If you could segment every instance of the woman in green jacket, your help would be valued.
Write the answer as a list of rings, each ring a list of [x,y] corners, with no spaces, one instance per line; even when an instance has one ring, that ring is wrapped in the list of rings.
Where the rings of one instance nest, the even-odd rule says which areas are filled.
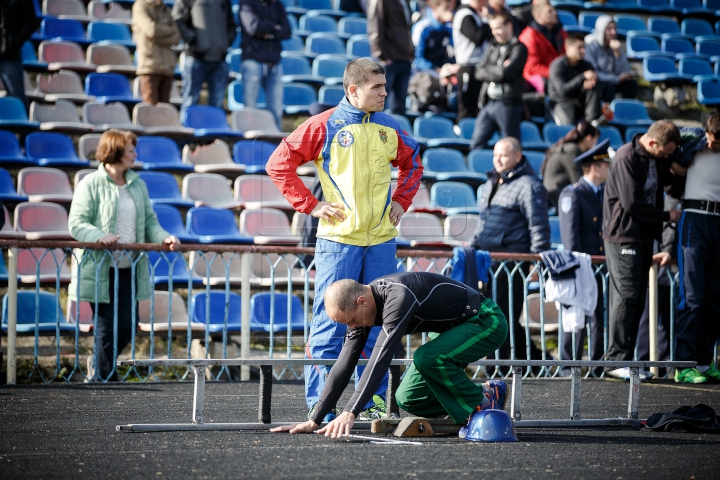
[[[161,243],[169,245],[171,251],[181,242],[161,227],[151,205],[146,185],[132,169],[137,156],[135,149],[138,140],[133,133],[111,129],[102,134],[95,156],[101,162],[98,171],[86,176],[76,187],[68,221],[70,232],[77,241],[118,247],[124,243]],[[73,268],[69,297],[76,301],[88,301],[97,317],[95,329],[95,362],[88,358],[88,377],[93,381],[116,381],[118,377],[114,367],[115,353],[120,354],[132,337],[133,320],[132,315],[133,302],[149,298],[152,292],[146,255],[136,261],[137,253],[119,250],[91,250],[77,249],[75,255],[78,267]],[[117,339],[114,333],[114,309],[117,308]],[[136,282],[133,289],[132,280],[133,262]],[[114,293],[117,279],[117,299]]]

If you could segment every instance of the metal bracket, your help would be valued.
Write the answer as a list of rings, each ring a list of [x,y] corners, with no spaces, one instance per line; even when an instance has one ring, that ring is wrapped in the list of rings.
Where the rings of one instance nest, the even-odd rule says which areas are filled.
[[[582,376],[581,371],[581,367],[571,367],[571,391],[570,414],[570,418],[573,420],[581,420],[581,415],[580,407],[581,401],[581,380]]]
[[[201,366],[193,366],[193,372],[195,377],[194,388],[193,411],[193,424],[204,424],[204,404],[205,382],[205,367]]]
[[[511,400],[511,416],[513,420],[517,421],[521,420],[521,405],[522,385],[523,367],[519,366],[512,367],[513,375],[513,384]]]
[[[639,392],[640,386],[639,367],[629,367],[630,375],[630,388],[629,393],[628,414],[628,418],[633,419],[639,419],[638,414]]]

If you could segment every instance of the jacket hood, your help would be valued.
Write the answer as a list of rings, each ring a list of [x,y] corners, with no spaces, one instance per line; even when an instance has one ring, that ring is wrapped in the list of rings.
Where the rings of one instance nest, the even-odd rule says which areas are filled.
[[[590,34],[586,36],[586,43],[590,43],[592,42],[596,43],[600,46],[604,46],[604,37],[608,24],[614,21],[612,17],[608,15],[602,15],[597,18],[594,31]]]

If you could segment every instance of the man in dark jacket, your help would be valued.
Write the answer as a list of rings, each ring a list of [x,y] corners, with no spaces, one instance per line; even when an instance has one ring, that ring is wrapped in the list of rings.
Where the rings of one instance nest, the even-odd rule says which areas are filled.
[[[415,50],[410,32],[411,28],[411,11],[407,0],[368,0],[367,29],[372,56],[378,60],[385,67],[389,108],[393,114],[404,114],[412,63],[415,56]]]
[[[198,103],[203,82],[207,83],[209,105],[221,108],[225,94],[228,76],[228,65],[225,61],[227,50],[232,44],[236,35],[236,26],[232,14],[230,0],[176,0],[172,10],[172,15],[180,31],[185,44],[185,53],[183,73],[182,110]]]
[[[264,90],[268,108],[274,115],[278,128],[282,130],[281,124],[283,109],[283,88],[281,77],[283,73],[281,63],[282,40],[290,38],[291,31],[284,7],[280,0],[241,0],[240,7],[242,61],[241,68],[243,84],[243,102],[246,108],[255,108],[260,91],[261,84]]]
[[[553,117],[558,125],[574,124],[583,119],[589,123],[597,120],[601,115],[601,93],[597,74],[592,65],[583,58],[585,51],[584,38],[577,34],[570,34],[566,40],[565,45],[566,54],[557,58],[551,63],[548,86],[550,101]]]
[[[41,20],[36,16],[32,1],[25,0],[3,0],[0,4],[0,76],[8,96],[17,97],[24,103],[27,112],[30,108],[25,92],[21,51],[23,45],[40,25]]]
[[[512,137],[520,140],[520,124],[523,112],[521,96],[524,82],[521,75],[528,55],[527,48],[513,36],[512,16],[506,11],[500,11],[491,17],[489,24],[495,40],[486,51],[475,71],[475,78],[483,82],[480,91],[479,100],[480,112],[476,120],[471,143],[471,149],[487,148],[487,143],[496,131],[500,130],[502,137]]]
[[[605,360],[623,361],[632,360],[637,339],[639,322],[643,312],[650,267],[654,259],[664,265],[670,262],[670,255],[663,251],[653,256],[653,240],[660,240],[664,220],[677,222],[682,214],[679,210],[663,211],[663,187],[672,181],[671,167],[668,157],[674,153],[680,142],[679,129],[671,121],[661,120],[652,124],[647,133],[636,135],[631,142],[619,148],[611,165],[605,188],[603,207],[603,232],[607,265],[609,273],[609,346]],[[628,368],[606,371],[606,374],[620,378],[629,378]]]
[[[538,179],[534,170],[522,153],[519,141],[511,136],[498,141],[494,147],[493,170],[488,173],[488,181],[483,187],[479,203],[478,227],[470,243],[473,248],[494,252],[539,253],[550,248],[550,230],[547,212],[547,192]],[[512,307],[513,316],[510,316],[509,290],[507,273],[501,270],[496,281],[496,297],[492,293],[492,281],[486,288],[485,294],[490,298],[495,298],[508,319],[514,322],[515,345],[513,358],[526,359],[528,350],[532,359],[540,359],[540,351],[531,341],[526,345],[525,330],[518,323],[523,303],[523,273],[518,271],[512,275],[513,300]],[[512,358],[509,338],[500,348],[500,358]],[[492,267],[494,271],[498,267],[497,262]],[[507,265],[512,272],[514,265]]]

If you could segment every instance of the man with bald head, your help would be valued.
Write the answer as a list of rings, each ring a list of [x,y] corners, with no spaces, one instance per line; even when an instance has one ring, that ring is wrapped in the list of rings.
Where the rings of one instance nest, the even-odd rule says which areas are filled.
[[[378,326],[381,330],[364,373],[343,412],[317,432],[333,438],[349,434],[356,417],[378,387],[395,354],[403,351],[402,339],[408,334],[429,331],[431,340],[414,351],[413,361],[397,391],[398,404],[411,414],[429,418],[449,415],[457,423],[464,423],[476,409],[503,409],[506,397],[506,382],[493,380],[477,385],[464,374],[467,365],[494,352],[507,336],[507,320],[496,303],[468,286],[442,275],[423,272],[388,274],[365,285],[349,279],[334,282],[325,292],[324,299],[327,314],[336,322],[347,326],[344,344],[340,356],[330,372],[320,399],[307,422],[279,427],[271,431],[289,431],[293,433],[309,433],[317,430],[323,418],[335,405],[346,387],[367,340],[371,327]]]

